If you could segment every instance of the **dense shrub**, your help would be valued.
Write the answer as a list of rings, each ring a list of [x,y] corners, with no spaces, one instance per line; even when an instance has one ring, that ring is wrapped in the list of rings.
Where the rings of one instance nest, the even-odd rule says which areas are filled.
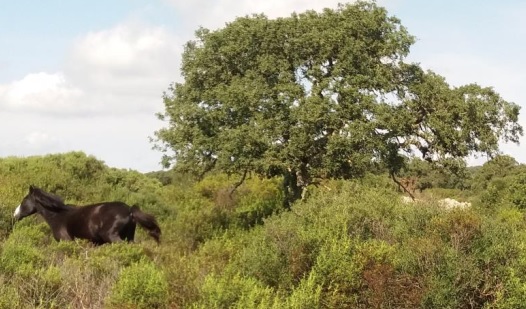
[[[102,276],[111,273],[117,273],[121,268],[126,267],[143,260],[146,256],[145,250],[142,246],[138,246],[124,242],[120,243],[115,243],[106,245],[89,252],[87,258],[87,264],[94,273],[98,273]]]
[[[16,286],[9,282],[5,282],[5,280],[0,277],[0,309],[5,309],[20,308],[20,297],[17,290]]]
[[[45,263],[45,256],[39,247],[40,242],[44,239],[45,235],[41,225],[37,225],[33,226],[21,226],[20,228],[16,228],[7,240],[2,244],[0,256],[0,269],[3,273],[12,275],[16,274],[25,277],[31,277],[38,268],[42,267]]]
[[[110,307],[123,308],[163,308],[167,307],[168,285],[164,273],[153,264],[143,260],[122,269],[120,273],[117,281],[113,287],[107,302]]]
[[[0,308],[347,308],[519,308],[526,299],[526,226],[524,200],[524,175],[519,171],[511,175],[492,168],[477,177],[488,182],[474,191],[434,188],[423,192],[419,203],[402,204],[396,185],[385,175],[369,175],[357,181],[327,180],[308,188],[305,200],[299,200],[289,209],[283,208],[280,178],[262,179],[248,177],[235,191],[230,191],[239,179],[221,174],[213,174],[194,182],[172,171],[147,175],[132,171],[109,168],[98,160],[80,152],[40,157],[0,159]],[[153,243],[141,229],[137,230],[136,242],[94,246],[83,240],[56,242],[51,236],[49,227],[35,216],[12,225],[12,212],[25,194],[30,182],[63,196],[68,202],[81,203],[115,199],[137,204],[158,217],[163,233],[161,245]],[[446,197],[472,201],[472,208],[442,210],[435,199]]]
[[[206,278],[200,292],[201,294],[201,299],[198,303],[194,304],[195,308],[269,308],[272,302],[273,292],[271,288],[266,287],[253,278],[236,275],[231,277],[223,276],[217,276],[211,275]]]

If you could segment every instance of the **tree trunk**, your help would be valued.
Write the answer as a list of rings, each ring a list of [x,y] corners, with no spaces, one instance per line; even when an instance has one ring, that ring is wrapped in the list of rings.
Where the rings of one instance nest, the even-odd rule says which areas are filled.
[[[283,181],[284,203],[283,205],[285,209],[290,209],[292,203],[301,198],[304,186],[298,185],[298,177],[296,172],[292,171],[287,171],[283,176]]]
[[[303,199],[305,196],[307,186],[311,183],[310,179],[311,179],[306,166],[302,164],[298,170],[294,169],[290,169],[284,174],[283,189],[285,197],[284,202],[284,208],[289,209],[293,202],[297,201],[299,199]]]

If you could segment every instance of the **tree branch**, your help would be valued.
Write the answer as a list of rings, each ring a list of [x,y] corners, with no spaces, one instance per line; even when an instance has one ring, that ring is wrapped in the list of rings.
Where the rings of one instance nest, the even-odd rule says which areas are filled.
[[[248,174],[248,169],[245,169],[242,177],[239,182],[238,181],[230,191],[229,196],[230,197],[232,197],[232,195],[237,188],[241,185],[242,185],[244,181],[246,178],[247,172]]]
[[[390,175],[392,179],[399,187],[403,188],[404,191],[409,194],[409,195],[412,199],[414,202],[415,198],[414,195],[400,182],[397,180],[393,172],[390,172]]]
[[[215,167],[215,162],[216,164],[217,159],[214,158],[211,162],[211,163],[206,166],[205,167],[201,173],[199,174],[198,179],[201,180],[203,179],[204,175]]]

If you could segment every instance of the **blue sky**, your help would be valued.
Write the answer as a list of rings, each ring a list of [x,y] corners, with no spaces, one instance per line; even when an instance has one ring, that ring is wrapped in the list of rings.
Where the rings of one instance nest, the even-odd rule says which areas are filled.
[[[97,157],[111,166],[136,169],[143,172],[160,169],[160,153],[152,149],[147,137],[163,125],[153,114],[163,110],[161,95],[171,82],[180,80],[178,68],[183,45],[200,25],[214,29],[240,15],[263,12],[271,17],[288,15],[292,12],[336,6],[339,1],[325,0],[256,1],[252,0],[165,0],[57,1],[20,1],[0,1],[0,118],[0,156],[22,156],[80,150]],[[483,86],[493,86],[505,99],[526,107],[526,97],[521,88],[526,76],[525,49],[526,22],[523,17],[526,12],[526,4],[518,1],[449,1],[385,0],[377,2],[400,19],[417,40],[411,51],[409,59],[444,76],[451,85],[458,85],[475,82]],[[526,153],[521,152],[521,146],[503,145],[501,150],[526,163]],[[526,127],[526,117],[521,116],[521,123]],[[473,163],[484,162],[480,159],[469,161]]]

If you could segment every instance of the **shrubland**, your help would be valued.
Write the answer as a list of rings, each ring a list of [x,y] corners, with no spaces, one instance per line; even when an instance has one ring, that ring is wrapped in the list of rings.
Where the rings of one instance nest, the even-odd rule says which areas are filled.
[[[450,86],[443,77],[405,60],[415,39],[399,21],[373,1],[360,1],[317,12],[309,11],[274,20],[262,15],[240,17],[219,30],[198,29],[195,39],[185,44],[181,67],[182,82],[173,83],[163,95],[165,111],[157,116],[167,124],[155,133],[154,147],[162,151],[166,170],[146,174],[106,166],[104,162],[80,152],[21,158],[0,158],[0,308],[515,308],[523,306],[526,296],[525,214],[526,208],[526,168],[510,157],[499,155],[499,141],[517,143],[524,130],[518,121],[520,106],[503,99],[493,88],[471,84]],[[47,226],[37,215],[16,223],[10,218],[31,184],[63,197],[67,203],[77,205],[116,200],[136,205],[156,216],[163,232],[159,246],[138,229],[135,243],[108,244],[95,247],[83,240],[55,242]],[[482,154],[492,159],[480,167],[466,167],[465,157]],[[469,202],[470,207],[443,207],[439,200],[447,197]],[[412,189],[402,184],[403,179],[411,179]],[[401,199],[403,191],[417,199]]]
[[[419,197],[429,197],[418,204],[402,203],[400,193],[386,173],[370,174],[360,180],[334,180],[310,187],[308,197],[284,208],[281,178],[262,179],[250,176],[234,192],[230,191],[239,179],[221,173],[211,174],[199,180],[170,171],[143,174],[109,167],[99,160],[79,152],[35,157],[0,159],[0,284],[0,308],[400,308],[462,308],[467,307],[518,308],[526,298],[526,260],[525,181],[522,165],[507,157],[498,157],[480,167],[468,169],[463,180],[463,189],[434,187],[424,190]],[[55,242],[48,227],[37,215],[13,224],[10,216],[25,194],[29,184],[35,184],[63,196],[67,202],[79,205],[114,199],[137,204],[157,216],[163,232],[161,244],[157,245],[139,228],[135,243],[108,244],[96,247],[82,240]],[[465,209],[442,209],[436,201],[443,192],[470,200],[473,206]]]

